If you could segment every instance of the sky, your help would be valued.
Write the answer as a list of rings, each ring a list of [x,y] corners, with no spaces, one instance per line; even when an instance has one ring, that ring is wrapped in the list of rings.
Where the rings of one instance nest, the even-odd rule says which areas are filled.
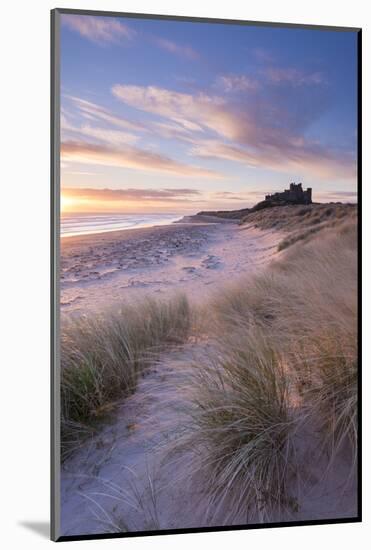
[[[317,202],[356,202],[357,120],[357,37],[355,32],[141,19],[63,14],[61,18],[61,163],[62,211],[66,212],[193,213],[200,210],[245,208],[263,199],[266,194],[287,188],[290,182],[302,182],[304,188],[313,187],[313,200]]]

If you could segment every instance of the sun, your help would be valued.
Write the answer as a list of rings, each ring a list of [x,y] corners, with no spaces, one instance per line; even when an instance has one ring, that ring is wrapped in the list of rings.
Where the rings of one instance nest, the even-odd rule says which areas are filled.
[[[62,193],[60,200],[60,204],[61,212],[65,212],[69,210],[75,205],[76,205],[76,201],[72,198],[64,195]]]

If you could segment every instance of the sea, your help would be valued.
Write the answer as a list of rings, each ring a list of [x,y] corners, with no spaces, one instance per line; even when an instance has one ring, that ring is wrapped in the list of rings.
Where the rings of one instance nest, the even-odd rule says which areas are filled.
[[[170,224],[181,219],[184,215],[173,213],[149,214],[122,214],[118,213],[110,214],[90,214],[69,214],[61,214],[61,237],[73,236],[123,230],[149,227],[154,226]]]

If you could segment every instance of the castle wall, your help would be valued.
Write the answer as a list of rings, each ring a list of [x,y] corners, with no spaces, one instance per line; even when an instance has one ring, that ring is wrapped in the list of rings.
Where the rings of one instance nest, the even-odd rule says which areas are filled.
[[[301,184],[290,183],[290,188],[285,190],[282,192],[277,192],[270,195],[266,195],[265,200],[282,201],[288,201],[305,204],[310,204],[312,201],[312,189],[308,188],[304,191]]]

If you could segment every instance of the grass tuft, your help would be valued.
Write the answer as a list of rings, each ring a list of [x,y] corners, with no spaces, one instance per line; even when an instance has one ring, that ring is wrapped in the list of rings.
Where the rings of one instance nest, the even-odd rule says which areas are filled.
[[[294,488],[297,466],[295,457],[302,456],[302,449],[297,448],[300,432],[320,434],[322,456],[331,464],[344,449],[350,450],[354,458],[349,465],[354,474],[357,442],[357,252],[356,225],[353,221],[330,228],[308,242],[295,244],[278,260],[256,276],[243,279],[219,292],[212,304],[214,343],[209,347],[207,356],[201,357],[191,370],[190,394],[192,403],[190,410],[191,423],[183,439],[190,448],[199,449],[200,469],[209,471],[211,501],[214,510],[218,502],[225,502],[233,520],[241,510],[252,510],[262,522],[270,518],[272,510],[296,508],[297,500]],[[305,477],[306,464],[301,464],[300,476]],[[317,436],[306,438],[309,448]]]
[[[253,505],[258,515],[267,514],[271,506],[280,507],[287,504],[286,492],[287,476],[292,473],[293,464],[291,448],[291,437],[295,424],[288,398],[289,387],[282,358],[277,354],[259,329],[240,326],[232,337],[228,337],[215,348],[213,353],[194,365],[190,382],[190,392],[192,396],[191,422],[184,440],[189,447],[202,449],[200,468],[205,471],[205,478],[209,480],[210,505],[214,508],[227,501],[227,508],[234,510],[247,509]]]
[[[97,422],[103,418],[114,406],[117,399],[131,394],[135,389],[140,375],[153,358],[163,347],[181,343],[188,337],[191,322],[189,305],[185,296],[180,295],[164,302],[148,299],[136,306],[124,305],[114,312],[108,312],[98,317],[89,316],[62,322],[61,349],[62,364],[61,375],[61,435],[63,456],[68,455],[79,442],[84,435],[92,433]]]

